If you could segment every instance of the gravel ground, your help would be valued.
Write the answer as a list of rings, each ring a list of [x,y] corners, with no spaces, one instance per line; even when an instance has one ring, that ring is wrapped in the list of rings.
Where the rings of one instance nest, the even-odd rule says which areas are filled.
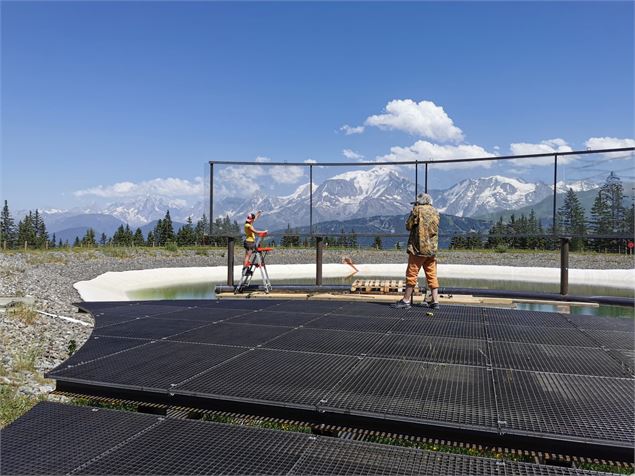
[[[169,267],[214,266],[226,264],[225,250],[181,250],[173,252],[149,249],[137,250],[114,249],[102,251],[64,251],[0,253],[0,296],[32,296],[35,300],[34,308],[39,311],[79,319],[89,324],[85,326],[41,314],[30,325],[5,313],[0,313],[0,384],[12,386],[21,394],[35,396],[47,393],[54,388],[51,382],[43,379],[42,374],[58,365],[68,357],[68,346],[73,339],[79,348],[89,336],[92,328],[92,318],[86,314],[78,314],[72,303],[81,300],[72,285],[78,281],[91,279],[105,272]],[[559,267],[561,258],[557,252],[509,252],[505,253],[442,251],[438,258],[440,263],[453,264]],[[326,250],[324,254],[325,263],[338,263],[346,254],[355,263],[406,263],[406,254],[402,251],[362,250]],[[570,268],[602,269],[633,268],[633,256],[594,254],[570,254]],[[278,249],[270,255],[269,264],[287,264],[312,262],[315,258],[315,250]],[[37,354],[32,370],[15,371],[16,363],[27,356]],[[238,261],[243,250],[237,250]]]

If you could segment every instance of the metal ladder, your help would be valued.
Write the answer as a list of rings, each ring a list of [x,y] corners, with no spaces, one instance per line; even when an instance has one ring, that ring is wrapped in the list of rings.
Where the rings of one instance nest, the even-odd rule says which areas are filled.
[[[252,278],[256,268],[259,268],[265,291],[268,294],[272,289],[272,287],[265,262],[265,258],[268,252],[273,249],[269,247],[261,247],[260,245],[262,240],[268,233],[262,232],[258,234],[255,247],[250,258],[250,262],[248,267],[244,269],[239,283],[234,290],[234,294],[242,293],[250,284]]]

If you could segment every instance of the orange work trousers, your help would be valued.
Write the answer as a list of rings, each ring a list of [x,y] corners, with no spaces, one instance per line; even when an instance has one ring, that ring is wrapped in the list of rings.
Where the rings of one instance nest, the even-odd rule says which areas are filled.
[[[406,274],[406,285],[412,287],[416,286],[419,272],[422,267],[423,267],[429,289],[435,289],[439,287],[439,284],[437,278],[437,263],[435,257],[416,256],[408,253],[408,262]]]

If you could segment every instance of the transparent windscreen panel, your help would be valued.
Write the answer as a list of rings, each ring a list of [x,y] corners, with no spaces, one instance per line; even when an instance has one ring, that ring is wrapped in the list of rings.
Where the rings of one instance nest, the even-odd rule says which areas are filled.
[[[213,191],[213,235],[238,235],[244,239],[244,226],[248,216],[253,213],[256,217],[253,226],[257,231],[268,231],[267,243],[280,243],[281,236],[291,233],[301,235],[308,234],[310,222],[310,168],[308,164],[294,165],[290,164],[280,165],[262,159],[249,165],[214,164]]]
[[[591,152],[586,154],[572,155],[559,157],[558,162],[556,209],[557,228],[559,235],[571,236],[570,251],[597,251],[626,254],[630,253],[629,242],[633,242],[633,204],[635,200],[635,154],[631,151],[609,152]]]
[[[325,244],[332,248],[363,248],[390,249],[397,248],[406,241],[404,222],[415,198],[417,178],[414,165],[398,165],[388,162],[369,164],[354,164],[338,166],[320,166],[319,163],[313,166],[314,184],[312,216],[314,234],[325,237]]]
[[[549,176],[553,177],[553,157],[522,159],[497,159],[493,157],[487,160],[432,163],[428,165],[428,191],[441,215],[439,246],[444,249],[471,249],[488,248],[497,250],[531,248],[536,246],[535,240],[527,235],[543,235],[551,220],[551,207],[547,207],[543,213],[539,211],[553,198],[552,188],[549,184]]]

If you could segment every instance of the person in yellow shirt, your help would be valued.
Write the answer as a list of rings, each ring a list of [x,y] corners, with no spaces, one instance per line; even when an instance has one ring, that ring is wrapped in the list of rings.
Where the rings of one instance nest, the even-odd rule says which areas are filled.
[[[266,232],[269,230],[264,230],[260,231],[255,229],[252,223],[262,215],[262,211],[258,211],[256,214],[252,213],[248,214],[244,225],[245,239],[243,243],[245,250],[245,256],[243,266],[242,275],[245,275],[249,270],[250,259],[256,245],[256,234]]]

